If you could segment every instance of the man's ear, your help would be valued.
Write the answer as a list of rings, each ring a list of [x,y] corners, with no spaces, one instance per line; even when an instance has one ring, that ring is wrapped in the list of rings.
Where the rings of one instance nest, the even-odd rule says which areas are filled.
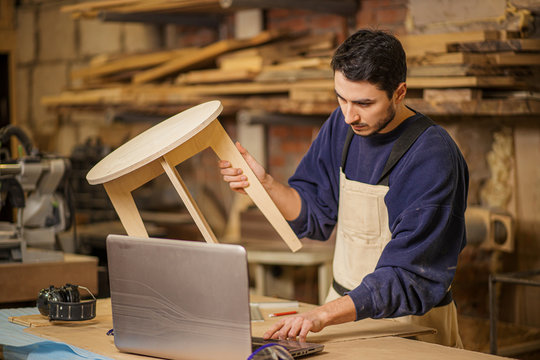
[[[406,94],[407,90],[407,86],[405,82],[401,82],[398,87],[394,93],[396,104],[402,102]]]

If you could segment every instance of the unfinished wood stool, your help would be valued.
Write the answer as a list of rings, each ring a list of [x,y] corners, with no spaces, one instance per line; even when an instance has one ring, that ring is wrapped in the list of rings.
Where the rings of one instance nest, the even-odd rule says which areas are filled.
[[[210,243],[218,243],[217,239],[191,195],[175,167],[177,165],[209,147],[222,159],[228,160],[233,167],[240,168],[250,181],[250,185],[245,190],[293,252],[299,250],[302,245],[234,144],[217,119],[223,108],[220,102],[216,100],[197,105],[174,116],[156,125],[135,137],[108,155],[92,168],[87,175],[87,181],[93,185],[102,183],[128,235],[132,236],[149,237],[132,196],[131,192],[165,172],[200,230],[205,240]]]

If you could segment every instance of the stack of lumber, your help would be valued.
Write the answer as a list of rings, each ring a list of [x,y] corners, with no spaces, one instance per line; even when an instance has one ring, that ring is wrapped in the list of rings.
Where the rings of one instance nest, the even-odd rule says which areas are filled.
[[[519,38],[519,34],[505,31],[478,31],[460,33],[419,35],[409,35],[401,39],[408,55],[408,77],[407,82],[409,89],[422,89],[422,99],[432,104],[447,103],[445,111],[451,113],[448,107],[450,103],[460,104],[455,107],[456,112],[462,111],[461,105],[467,106],[497,103],[489,100],[505,98],[510,101],[520,98],[537,99],[535,92],[540,88],[537,81],[540,73],[540,39]]]
[[[43,98],[42,103],[50,108],[65,109],[112,106],[145,112],[174,113],[182,106],[188,107],[200,102],[218,97],[231,112],[244,108],[254,108],[271,112],[306,114],[327,114],[335,108],[336,103],[330,63],[331,56],[336,46],[334,34],[315,35],[311,34],[296,35],[268,32],[245,40],[223,40],[201,48],[189,48],[145,54],[98,59],[85,68],[73,71],[72,77],[82,85],[58,95]],[[540,100],[535,92],[539,87],[537,79],[540,68],[540,39],[524,39],[505,31],[477,31],[460,33],[404,36],[400,38],[408,55],[408,103],[417,110],[432,115],[462,114],[469,115],[491,115],[540,114]]]
[[[222,40],[201,48],[189,48],[136,55],[99,58],[91,62],[89,66],[75,70],[70,75],[80,86],[54,96],[43,97],[42,103],[50,108],[115,106],[155,112],[156,107],[165,108],[169,106],[189,106],[216,96],[229,107],[237,109],[250,102],[258,105],[264,99],[267,107],[272,106],[287,107],[301,110],[302,106],[286,104],[289,100],[301,101],[306,98],[305,90],[310,88],[316,97],[308,99],[310,103],[317,99],[316,88],[325,93],[331,93],[330,103],[318,104],[323,107],[319,112],[326,113],[335,107],[335,99],[330,62],[331,55],[335,48],[335,35],[289,34],[270,32],[263,32],[253,38],[242,40]],[[312,105],[308,103],[310,114],[314,111]]]

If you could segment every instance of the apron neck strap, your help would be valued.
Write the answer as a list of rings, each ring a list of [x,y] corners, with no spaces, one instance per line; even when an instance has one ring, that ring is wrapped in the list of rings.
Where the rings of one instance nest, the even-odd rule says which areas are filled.
[[[405,130],[396,141],[393,146],[389,157],[384,167],[381,175],[377,184],[380,185],[384,185],[388,186],[388,180],[390,172],[398,162],[413,144],[416,140],[426,129],[434,124],[434,122],[426,116],[422,115],[406,128]],[[354,134],[353,130],[349,127],[342,153],[341,162],[341,168],[344,173],[345,171],[345,165],[349,150]]]

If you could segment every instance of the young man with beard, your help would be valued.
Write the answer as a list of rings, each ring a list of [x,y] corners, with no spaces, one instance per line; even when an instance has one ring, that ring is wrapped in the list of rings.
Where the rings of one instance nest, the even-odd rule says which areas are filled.
[[[285,318],[266,332],[265,338],[305,340],[308,332],[317,332],[329,325],[369,318],[393,318],[434,328],[438,334],[421,336],[421,340],[462,348],[458,330],[456,309],[450,290],[460,252],[466,244],[464,214],[466,207],[468,187],[468,168],[457,146],[445,130],[423,115],[406,106],[404,100],[407,91],[406,78],[406,57],[400,42],[393,36],[382,31],[360,30],[348,38],[336,51],[332,60],[335,90],[339,106],[329,117],[287,185],[277,183],[238,142],[238,148],[295,232],[300,237],[327,240],[336,225],[336,244],[333,267],[334,281],[325,304],[305,313]],[[219,161],[221,173],[232,189],[242,194],[250,180],[227,161]]]

